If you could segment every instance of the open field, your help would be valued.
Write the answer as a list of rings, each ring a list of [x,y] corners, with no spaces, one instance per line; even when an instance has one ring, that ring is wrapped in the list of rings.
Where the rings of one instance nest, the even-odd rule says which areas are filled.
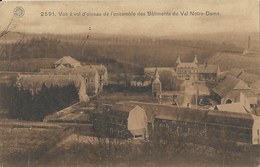
[[[36,162],[36,160],[40,157],[50,149],[58,142],[64,137],[72,132],[65,130],[61,126],[43,123],[23,122],[13,120],[1,119],[0,122],[0,163],[5,166],[11,167],[14,166],[26,166],[31,165]]]

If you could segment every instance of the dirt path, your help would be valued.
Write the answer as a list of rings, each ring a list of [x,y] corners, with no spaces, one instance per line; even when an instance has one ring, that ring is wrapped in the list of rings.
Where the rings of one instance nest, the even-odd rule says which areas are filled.
[[[193,85],[192,81],[190,81],[186,80],[185,83],[184,99],[182,104],[181,105],[181,106],[186,107],[187,107],[188,102],[190,106],[190,108],[192,103],[192,99],[196,94],[196,88],[194,84]]]

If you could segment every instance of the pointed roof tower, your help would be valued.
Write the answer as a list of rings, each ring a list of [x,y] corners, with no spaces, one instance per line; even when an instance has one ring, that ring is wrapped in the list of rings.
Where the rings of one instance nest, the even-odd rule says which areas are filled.
[[[181,63],[180,57],[179,55],[176,61],[176,66]]]
[[[197,55],[195,55],[193,62],[193,63],[198,64]]]

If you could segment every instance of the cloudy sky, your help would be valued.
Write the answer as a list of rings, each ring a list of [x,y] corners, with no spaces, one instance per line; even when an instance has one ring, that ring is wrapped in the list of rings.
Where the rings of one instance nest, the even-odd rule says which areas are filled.
[[[14,17],[14,23],[16,25],[16,31],[38,33],[80,33],[88,32],[90,26],[92,32],[98,33],[115,34],[153,35],[163,35],[189,33],[199,33],[232,32],[259,32],[259,5],[257,0],[199,0],[175,0],[174,2],[166,1],[161,2],[157,1],[147,1],[139,2],[135,1],[129,2],[125,1],[97,2],[21,2],[7,2],[0,4],[0,25],[1,29],[6,26],[13,16],[13,11],[16,6],[22,6],[25,10],[25,15],[20,18]],[[59,12],[75,13],[80,12],[81,14],[85,12],[89,13],[120,12],[149,12],[147,11],[164,12],[179,12],[179,16],[124,16],[102,16],[98,17],[92,16],[59,16]],[[215,12],[221,14],[217,16],[180,16],[180,11],[192,11],[205,13],[206,11]],[[41,17],[41,12],[54,12],[56,16]]]

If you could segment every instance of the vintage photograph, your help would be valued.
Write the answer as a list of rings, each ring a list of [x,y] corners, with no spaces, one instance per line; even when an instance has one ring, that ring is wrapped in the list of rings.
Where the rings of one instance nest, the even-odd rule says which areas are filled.
[[[208,0],[144,1],[67,1],[51,2],[31,1],[17,2],[0,1],[0,167],[260,167],[260,12],[260,2],[256,0]]]

